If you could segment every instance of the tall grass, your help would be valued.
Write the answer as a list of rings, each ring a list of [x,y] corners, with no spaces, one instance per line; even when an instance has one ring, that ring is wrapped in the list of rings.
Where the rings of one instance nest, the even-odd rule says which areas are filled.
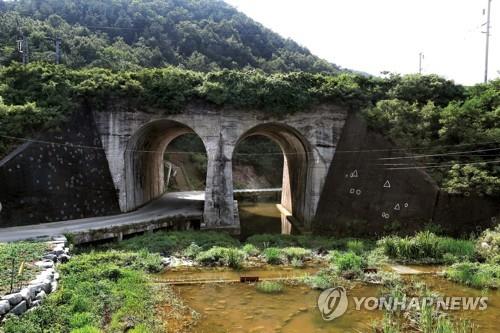
[[[453,281],[476,288],[500,288],[500,265],[496,264],[480,263],[474,263],[466,262],[464,263],[457,263],[446,269],[445,274],[446,277]]]
[[[417,261],[433,263],[440,263],[454,259],[454,261],[465,260],[470,260],[474,258],[475,254],[474,243],[468,240],[452,239],[454,238],[437,236],[428,231],[418,233],[412,237],[406,237],[402,238],[397,236],[391,236],[381,239],[377,244],[383,248],[385,254],[390,258],[405,261]]]

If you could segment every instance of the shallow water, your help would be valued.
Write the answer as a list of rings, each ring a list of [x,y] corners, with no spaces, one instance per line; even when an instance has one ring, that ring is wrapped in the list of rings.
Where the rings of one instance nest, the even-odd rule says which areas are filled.
[[[198,267],[186,268],[182,268],[166,271],[166,272],[156,276],[157,281],[174,283],[179,282],[190,283],[202,281],[206,282],[229,281],[239,281],[241,277],[258,277],[261,279],[287,279],[298,278],[310,274],[316,273],[319,269],[319,267],[307,267],[299,269],[289,267],[275,266],[267,266],[262,268],[248,268],[240,270],[230,270],[226,268],[202,268]]]
[[[318,332],[365,332],[370,331],[371,323],[381,317],[381,313],[373,311],[355,311],[354,304],[350,304],[347,313],[331,322],[324,321],[316,307],[317,298],[320,293],[305,286],[286,286],[283,293],[273,295],[256,292],[255,284],[234,283],[232,284],[211,284],[176,287],[176,290],[185,301],[189,305],[203,315],[198,324],[194,327],[193,332],[201,333],[244,332],[272,332],[295,333]],[[359,296],[376,293],[376,287],[358,286],[348,292],[349,295]]]
[[[478,310],[472,311],[451,311],[450,314],[452,314],[457,318],[472,320],[478,329],[476,332],[487,333],[496,333],[500,332],[500,290],[480,290],[468,287],[455,283],[444,278],[431,275],[420,275],[412,278],[423,281],[433,290],[443,296],[474,297],[488,296],[488,305],[487,309],[482,311]]]
[[[242,202],[244,201],[238,203],[238,207],[241,227],[241,239],[245,239],[251,235],[267,233],[274,234],[278,234],[282,233],[281,216],[280,211],[276,208],[276,203],[262,202]]]
[[[370,332],[373,322],[381,319],[384,314],[380,311],[356,310],[353,297],[376,297],[380,295],[379,287],[360,283],[348,290],[349,307],[344,315],[329,322],[323,321],[316,304],[319,292],[302,285],[294,286],[286,286],[283,294],[265,294],[257,291],[254,284],[242,283],[207,283],[174,286],[176,291],[186,303],[203,316],[191,332],[200,333],[247,332],[279,332],[286,333],[333,332]],[[436,275],[426,274],[422,275],[408,276],[404,278],[423,281],[442,296],[457,296],[462,297],[489,296],[488,307],[485,311],[451,311],[450,314],[457,318],[470,319],[476,324],[476,332],[494,333],[499,332],[500,322],[500,293],[497,289],[485,292],[456,284]],[[190,281],[239,280],[239,276],[258,276],[262,279],[285,278],[298,277],[308,273],[312,273],[319,268],[294,269],[279,267],[266,267],[239,271],[224,269],[201,269],[193,268],[170,271],[159,276],[158,279],[165,281]],[[419,269],[431,271],[436,269],[418,265]]]

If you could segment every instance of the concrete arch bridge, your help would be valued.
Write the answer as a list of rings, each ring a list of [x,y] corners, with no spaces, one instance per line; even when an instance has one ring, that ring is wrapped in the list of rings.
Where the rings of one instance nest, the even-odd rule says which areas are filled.
[[[100,137],[114,185],[118,194],[119,207],[122,212],[130,212],[161,196],[165,192],[164,183],[163,153],[171,141],[180,136],[189,133],[195,133],[203,142],[207,155],[207,170],[202,229],[226,229],[237,232],[240,228],[238,214],[233,194],[232,159],[235,149],[240,142],[249,136],[258,135],[264,136],[279,144],[284,156],[283,185],[281,203],[284,208],[289,211],[304,230],[310,230],[315,216],[328,172],[331,164],[348,115],[346,110],[332,105],[323,105],[304,112],[299,112],[280,118],[258,111],[244,111],[225,108],[221,109],[197,106],[190,106],[180,114],[164,115],[134,110],[133,112],[120,110],[101,112],[94,112],[93,117]]]

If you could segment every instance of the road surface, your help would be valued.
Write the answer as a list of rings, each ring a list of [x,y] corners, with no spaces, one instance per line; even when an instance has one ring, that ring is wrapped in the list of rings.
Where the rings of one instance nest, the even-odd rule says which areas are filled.
[[[134,212],[111,216],[80,219],[24,226],[5,228],[0,228],[0,242],[8,242],[38,238],[48,236],[54,236],[69,233],[73,233],[104,228],[142,223],[157,219],[172,217],[182,215],[188,217],[201,218],[203,211],[204,192],[174,192],[166,194]]]

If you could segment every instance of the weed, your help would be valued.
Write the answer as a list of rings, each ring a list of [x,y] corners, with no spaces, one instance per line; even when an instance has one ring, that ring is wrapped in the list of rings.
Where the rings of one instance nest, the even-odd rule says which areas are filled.
[[[284,285],[279,282],[273,281],[264,281],[256,284],[256,287],[257,291],[264,293],[270,294],[274,294],[283,292],[284,287],[282,286]]]

